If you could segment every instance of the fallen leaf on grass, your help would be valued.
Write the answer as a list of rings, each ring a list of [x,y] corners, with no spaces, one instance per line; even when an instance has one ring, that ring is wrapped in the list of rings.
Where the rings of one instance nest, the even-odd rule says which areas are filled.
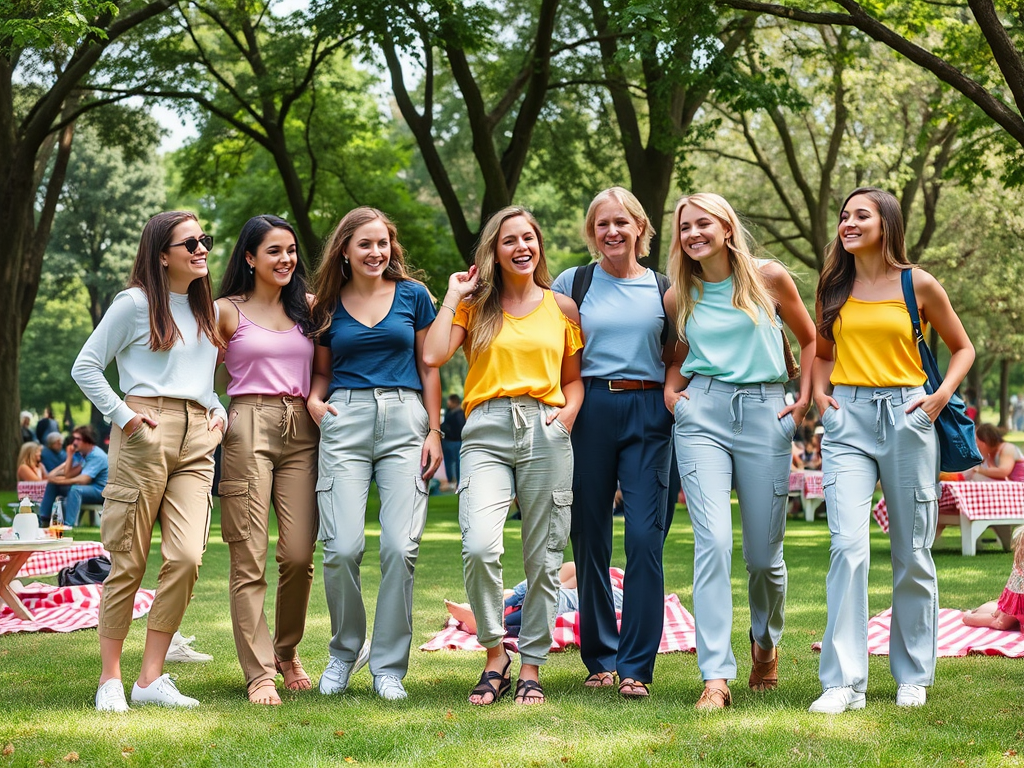
[[[13,743],[8,743],[3,747],[2,753],[4,756],[8,756],[14,753],[15,749]]]
[[[1018,754],[1016,750],[1012,749],[1009,749],[1003,753],[1003,756],[1010,757],[1015,756]]]
[[[445,733],[441,731],[438,731],[437,733],[437,737],[440,739],[444,739],[445,737]]]
[[[356,759],[350,756],[346,756],[344,759],[345,762],[350,763],[356,763],[357,761]]]
[[[338,730],[333,733],[337,737],[342,737],[346,734],[344,730]]]
[[[77,752],[72,751],[63,757],[64,762],[78,762],[80,758]]]
[[[122,754],[131,754],[135,752],[135,747],[125,745],[121,747]]]
[[[445,714],[445,718],[446,720],[450,720],[455,719],[455,715],[451,709],[448,709]]]

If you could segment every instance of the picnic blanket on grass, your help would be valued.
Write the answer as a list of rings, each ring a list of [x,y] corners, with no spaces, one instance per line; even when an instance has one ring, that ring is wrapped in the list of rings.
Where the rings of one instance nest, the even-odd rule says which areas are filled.
[[[695,652],[695,626],[693,616],[683,607],[675,593],[665,597],[664,627],[658,653],[685,652]],[[468,632],[453,618],[449,618],[442,630],[420,647],[420,651],[453,650],[478,651],[485,650],[477,641],[476,635]],[[553,636],[552,651],[559,651],[571,646],[579,646],[580,640],[578,611],[557,616]],[[518,652],[517,638],[506,638],[505,644]],[[617,613],[617,617],[621,622],[621,613]]]
[[[16,616],[11,608],[5,604],[0,605],[0,635],[18,632],[68,632],[97,626],[103,585],[87,585],[68,587],[59,587],[35,582],[24,586],[17,591],[18,596],[35,619],[34,621],[23,621]],[[156,591],[141,589],[136,594],[133,609],[133,619],[137,619],[149,613]]]
[[[980,627],[969,627],[961,621],[962,611],[953,609],[940,609],[938,632],[938,657],[958,657],[970,654],[1000,655],[1012,658],[1024,657],[1024,633],[1018,630],[1003,631]],[[889,655],[891,608],[871,618],[868,624],[868,650],[870,655]],[[814,642],[811,649],[821,651],[821,642]]]

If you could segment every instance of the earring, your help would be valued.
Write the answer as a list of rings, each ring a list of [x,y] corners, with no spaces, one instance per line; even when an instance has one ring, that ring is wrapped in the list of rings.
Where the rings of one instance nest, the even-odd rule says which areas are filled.
[[[249,264],[249,269],[250,275],[253,275],[254,273],[254,266],[251,264]]]
[[[349,260],[347,257],[343,257],[343,261],[345,266],[349,265]]]

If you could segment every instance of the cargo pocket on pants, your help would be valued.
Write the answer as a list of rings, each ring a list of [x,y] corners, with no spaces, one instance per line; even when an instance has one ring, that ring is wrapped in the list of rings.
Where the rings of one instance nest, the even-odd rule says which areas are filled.
[[[786,512],[789,489],[789,482],[788,478],[776,478],[774,482],[769,535],[769,543],[776,544],[784,539],[786,523]]]
[[[935,486],[927,486],[914,489],[914,509],[913,546],[915,550],[932,547],[934,540],[937,523],[938,501],[938,493]]]
[[[822,489],[826,507],[826,512],[832,512],[832,514],[827,514],[829,528],[831,536],[836,536],[841,533],[838,529],[838,522],[840,515],[836,513],[837,509],[836,488],[837,476],[837,472],[828,472],[823,474],[822,483]]]
[[[562,553],[568,544],[571,520],[571,509],[573,498],[573,493],[571,489],[555,490],[552,493],[553,507],[549,519],[548,539],[547,548],[551,551]]]
[[[326,542],[335,539],[335,523],[333,507],[333,487],[335,477],[319,477],[316,484],[317,505],[319,512],[319,540]]]
[[[223,480],[218,487],[221,500],[222,516],[221,521],[223,542],[230,543],[244,541],[249,539],[251,534],[250,519],[250,504],[249,481]]]
[[[668,507],[668,497],[669,473],[665,471],[656,471],[656,480],[658,487],[658,507],[655,512],[655,525],[658,530],[665,531]]]
[[[104,548],[110,551],[127,552],[131,551],[134,537],[140,492],[138,488],[108,484],[101,493],[105,500],[101,523],[101,538]]]
[[[429,494],[429,489],[423,477],[418,474],[414,476],[415,490],[415,494],[412,514],[410,514],[410,523],[409,536],[410,540],[418,544],[421,540],[425,528],[427,507],[427,498]]]

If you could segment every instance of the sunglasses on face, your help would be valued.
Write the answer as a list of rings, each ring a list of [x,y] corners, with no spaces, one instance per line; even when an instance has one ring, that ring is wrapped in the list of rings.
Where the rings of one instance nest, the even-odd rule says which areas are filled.
[[[190,254],[194,253],[200,244],[208,251],[209,251],[213,243],[213,237],[207,234],[203,234],[199,238],[193,237],[189,237],[182,241],[177,243],[168,244],[169,248],[183,245]]]

